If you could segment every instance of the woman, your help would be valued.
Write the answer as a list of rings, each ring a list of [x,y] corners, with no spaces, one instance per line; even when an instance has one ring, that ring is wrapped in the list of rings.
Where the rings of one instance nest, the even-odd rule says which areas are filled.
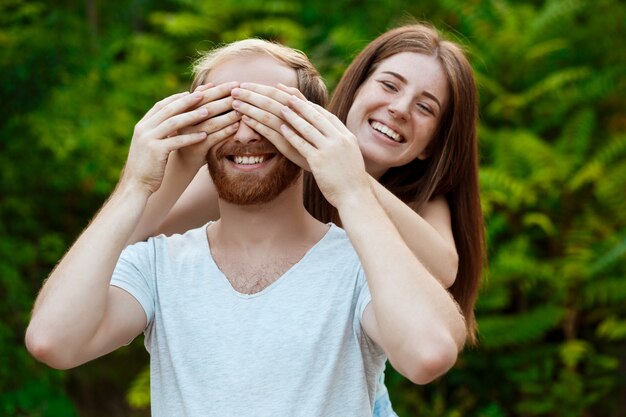
[[[377,199],[413,253],[452,294],[460,306],[466,320],[468,339],[473,343],[475,335],[474,305],[479,286],[484,254],[483,224],[478,191],[477,122],[477,94],[471,67],[460,48],[454,43],[443,40],[435,29],[419,24],[400,27],[389,31],[374,40],[358,55],[340,80],[327,111],[301,99],[298,92],[284,87],[274,88],[256,85],[245,85],[232,89],[230,96],[212,97],[221,100],[223,108],[234,107],[238,113],[227,113],[229,120],[210,126],[211,134],[222,137],[241,122],[269,140],[296,163],[313,171],[305,177],[305,199],[310,212],[321,221],[342,222],[332,204],[336,184],[340,181],[362,187],[362,175],[355,166],[354,172],[346,171],[345,160],[353,161],[359,150]],[[179,195],[170,189],[180,189],[184,181],[169,186],[164,182],[163,198],[154,200],[155,211],[146,215],[144,224],[162,224],[156,231],[140,225],[134,240],[143,239],[149,234],[181,232],[219,216],[216,206],[216,196],[203,170],[196,177],[162,223],[160,222]],[[385,386],[381,384],[375,406],[375,416],[393,415]],[[199,87],[210,92],[219,87]],[[207,130],[208,126],[202,123],[196,129]],[[325,194],[318,188],[313,176]]]

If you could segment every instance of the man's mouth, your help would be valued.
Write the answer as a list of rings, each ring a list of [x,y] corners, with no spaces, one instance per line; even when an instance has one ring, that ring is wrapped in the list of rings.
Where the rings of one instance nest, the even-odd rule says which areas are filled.
[[[264,142],[252,144],[228,143],[221,147],[216,152],[217,159],[225,159],[240,167],[251,167],[261,165],[267,163],[279,154],[277,149],[269,142]]]
[[[228,156],[228,159],[233,162],[237,165],[253,165],[260,164],[273,158],[276,154],[263,154],[259,155],[232,155]]]
[[[369,120],[370,126],[375,130],[381,133],[390,139],[396,142],[400,143],[404,143],[405,141],[404,137],[394,130],[382,123],[374,120]]]

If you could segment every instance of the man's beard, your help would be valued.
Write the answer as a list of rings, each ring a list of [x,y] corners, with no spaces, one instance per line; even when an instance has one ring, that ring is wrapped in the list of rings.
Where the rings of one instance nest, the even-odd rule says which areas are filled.
[[[208,168],[219,197],[227,202],[238,205],[255,205],[267,203],[273,200],[298,179],[301,173],[301,168],[282,156],[271,143],[265,141],[248,145],[233,142],[226,143],[215,151],[211,150],[206,157]],[[232,155],[266,155],[266,162],[270,153],[273,158],[280,158],[273,162],[274,166],[271,171],[264,174],[258,174],[254,172],[227,173],[225,169],[226,159],[232,160]]]

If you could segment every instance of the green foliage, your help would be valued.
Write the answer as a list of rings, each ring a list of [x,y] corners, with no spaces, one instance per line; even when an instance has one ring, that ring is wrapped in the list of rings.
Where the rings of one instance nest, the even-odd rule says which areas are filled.
[[[616,415],[624,406],[615,400],[625,388],[620,384],[618,364],[623,361],[626,295],[625,230],[626,223],[624,125],[617,115],[624,106],[623,55],[617,62],[610,47],[599,53],[595,35],[602,32],[598,22],[588,26],[580,25],[602,9],[624,18],[624,7],[614,2],[591,3],[582,1],[565,2],[549,1],[533,5],[501,1],[461,4],[450,0],[444,4],[458,19],[457,28],[469,39],[481,89],[481,151],[483,160],[480,175],[483,207],[487,218],[490,261],[488,279],[478,301],[479,348],[466,352],[457,367],[437,385],[427,387],[424,402],[434,404],[446,392],[446,407],[424,409],[432,415],[449,415],[451,409],[466,415],[578,416],[589,415]],[[413,416],[423,408],[413,407],[405,413]]]
[[[73,417],[78,415],[74,406],[70,400],[66,397],[58,387],[51,385],[49,381],[44,383],[31,381],[18,390],[0,393],[0,412],[4,416],[20,416],[65,417]]]
[[[128,392],[127,397],[128,402],[133,408],[140,409],[148,408],[150,404],[150,368],[146,367],[134,380]]]
[[[428,20],[468,47],[481,92],[481,186],[489,246],[489,273],[477,305],[480,345],[465,351],[454,369],[431,385],[416,387],[391,370],[386,377],[394,406],[400,416],[419,415],[461,417],[622,415],[625,406],[623,368],[626,343],[626,119],[622,110],[626,107],[626,51],[617,41],[626,37],[626,5],[618,0],[444,1],[365,1],[339,0],[329,3],[287,0],[121,2],[112,0],[105,7],[94,0],[80,3],[7,0],[0,3],[0,251],[0,358],[5,366],[0,371],[0,416],[145,415],[149,398],[149,375],[140,360],[132,369],[127,355],[143,354],[140,344],[132,344],[128,354],[112,354],[110,363],[70,372],[54,372],[33,361],[23,347],[23,335],[34,297],[42,281],[113,188],[123,165],[134,123],[160,98],[189,87],[189,64],[198,51],[223,42],[255,36],[273,39],[307,51],[332,89],[351,58],[379,33],[411,18]],[[101,380],[114,381],[101,404],[90,403]],[[133,407],[104,408],[102,404],[122,401]],[[116,391],[128,392],[126,396],[114,397]],[[95,16],[85,12],[94,5]],[[138,372],[134,380],[126,374]]]

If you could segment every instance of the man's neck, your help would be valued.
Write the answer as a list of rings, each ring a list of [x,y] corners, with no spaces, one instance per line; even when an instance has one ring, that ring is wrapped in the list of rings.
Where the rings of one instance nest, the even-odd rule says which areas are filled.
[[[302,178],[286,189],[276,198],[270,202],[260,205],[242,206],[229,203],[222,200],[219,201],[221,218],[211,229],[209,236],[215,239],[210,244],[224,247],[245,249],[249,248],[286,247],[293,245],[301,246],[305,242],[315,242],[321,238],[320,231],[326,231],[327,227],[313,218],[304,208],[302,193]]]
[[[266,204],[254,206],[236,206],[220,200],[221,219],[206,230],[213,259],[236,291],[246,294],[252,294],[262,291],[282,276],[300,260],[327,233],[328,227],[315,219],[304,209],[302,195],[302,183],[301,178],[296,184],[288,188],[272,201]]]

